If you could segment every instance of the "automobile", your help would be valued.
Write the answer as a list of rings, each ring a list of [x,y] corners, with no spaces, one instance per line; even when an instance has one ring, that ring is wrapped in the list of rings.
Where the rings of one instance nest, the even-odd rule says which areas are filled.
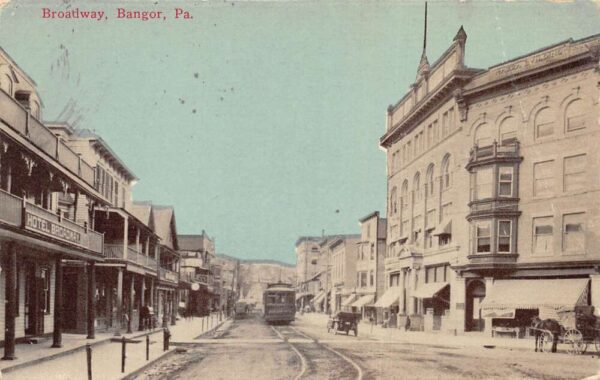
[[[358,333],[358,322],[360,318],[360,314],[356,313],[348,312],[339,312],[329,318],[327,325],[327,333],[333,331],[336,335],[338,331],[345,332],[347,336],[351,329],[356,337]]]

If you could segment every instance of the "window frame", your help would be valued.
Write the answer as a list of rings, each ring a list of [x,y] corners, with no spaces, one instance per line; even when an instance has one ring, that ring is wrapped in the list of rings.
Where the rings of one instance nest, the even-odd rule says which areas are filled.
[[[555,162],[554,158],[549,160],[539,161],[533,163],[533,169],[532,167],[533,175],[533,197],[547,197],[556,195],[553,190],[553,186],[548,186],[546,191],[541,194],[538,189],[537,182],[544,180],[550,180],[554,185],[556,181],[555,170]],[[544,164],[550,165],[550,170],[548,171],[552,175],[548,177],[538,178],[537,174],[536,166],[540,167]]]
[[[512,240],[513,236],[513,221],[509,219],[499,219],[497,222],[497,230],[496,249],[496,253],[509,254],[513,252],[513,244]],[[501,238],[508,238],[509,243],[508,251],[504,251],[500,249],[500,244]],[[509,235],[502,235],[502,230],[500,227],[501,223],[509,223]]]
[[[563,192],[573,192],[580,191],[585,189],[585,181],[587,169],[587,155],[584,153],[568,156],[563,158]],[[581,167],[580,171],[575,172],[567,173],[567,161],[570,159],[579,159],[580,157],[582,160]],[[576,176],[580,176],[581,178],[580,187],[567,189],[567,178],[572,178]]]
[[[492,242],[492,220],[481,220],[476,222],[475,227],[475,242],[474,240],[475,245],[474,250],[475,248],[475,254],[491,254],[493,245]],[[489,247],[487,251],[480,251],[479,248],[480,247],[479,240],[481,239],[485,239],[489,239],[488,246]],[[487,224],[487,229],[488,227],[489,234],[484,236],[479,236],[479,227],[485,224]]]
[[[497,194],[499,198],[501,197],[510,198],[514,196],[514,172],[515,174],[514,166],[498,166],[497,185]],[[508,183],[510,190],[510,194],[504,196],[501,191],[502,185]],[[503,169],[508,169],[510,172],[510,180],[508,181],[502,179],[502,174]]]
[[[549,215],[547,216],[536,216],[532,217],[532,254],[536,255],[540,255],[551,254],[554,250],[553,251],[554,241],[554,215]],[[539,252],[537,248],[539,247],[538,242],[539,236],[546,236],[550,235],[550,242],[548,250],[540,251]],[[540,227],[547,226],[551,226],[551,234],[538,234],[536,231],[536,227]],[[541,224],[543,219],[549,220],[549,224]],[[540,224],[536,226],[536,220],[538,220]]]
[[[562,215],[562,248],[563,252],[572,253],[584,253],[586,245],[585,233],[586,229],[585,218],[586,212],[570,212]],[[566,219],[571,216],[574,216],[577,215],[581,217],[580,227],[581,229],[580,233],[581,235],[581,249],[577,248],[571,248],[567,247],[567,223]]]

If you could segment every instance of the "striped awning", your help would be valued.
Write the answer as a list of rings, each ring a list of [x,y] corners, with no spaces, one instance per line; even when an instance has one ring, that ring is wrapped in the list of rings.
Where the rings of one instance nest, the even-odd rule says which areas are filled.
[[[350,306],[356,299],[356,294],[352,294],[342,302],[341,306],[346,307],[346,306]]]
[[[312,299],[311,303],[312,302],[315,304],[319,304],[325,297],[325,291],[321,291]]]
[[[419,285],[419,288],[411,295],[417,298],[422,298],[420,299],[428,298],[432,298],[447,287],[451,286],[446,282],[439,282],[437,283],[430,283]]]
[[[374,307],[387,308],[399,302],[401,291],[401,287],[392,287],[387,290],[377,301],[374,305]]]
[[[553,317],[560,310],[571,309],[577,305],[586,305],[589,279],[548,279],[534,280],[523,279],[519,280],[496,280],[486,291],[486,296],[481,304],[482,318],[514,318],[516,309],[539,309],[541,315]]]
[[[361,297],[352,304],[352,307],[355,307],[360,308],[373,302],[374,298],[374,295],[364,295]]]

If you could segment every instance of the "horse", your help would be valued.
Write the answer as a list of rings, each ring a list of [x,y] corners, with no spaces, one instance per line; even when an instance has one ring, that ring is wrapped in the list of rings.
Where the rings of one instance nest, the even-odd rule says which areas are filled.
[[[557,345],[559,337],[564,334],[565,329],[559,322],[554,319],[548,319],[542,320],[537,317],[533,317],[531,327],[535,329],[534,331],[535,337],[535,352],[537,352],[539,346],[539,351],[542,352],[542,346],[541,337],[543,333],[542,329],[552,332],[553,340],[551,352],[554,353],[557,351]]]

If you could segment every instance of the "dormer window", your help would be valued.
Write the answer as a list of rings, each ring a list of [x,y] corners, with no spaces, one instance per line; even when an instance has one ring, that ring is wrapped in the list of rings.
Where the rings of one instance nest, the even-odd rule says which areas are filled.
[[[15,100],[21,104],[25,109],[30,110],[30,94],[29,92],[17,91],[15,94]]]

